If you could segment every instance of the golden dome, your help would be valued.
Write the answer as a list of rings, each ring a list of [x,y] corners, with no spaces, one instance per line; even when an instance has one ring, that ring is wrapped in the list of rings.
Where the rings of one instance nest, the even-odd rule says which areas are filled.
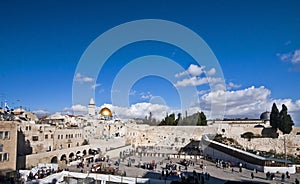
[[[107,117],[112,117],[112,113],[110,109],[106,107],[105,107],[103,108],[99,111],[100,116],[101,115]]]

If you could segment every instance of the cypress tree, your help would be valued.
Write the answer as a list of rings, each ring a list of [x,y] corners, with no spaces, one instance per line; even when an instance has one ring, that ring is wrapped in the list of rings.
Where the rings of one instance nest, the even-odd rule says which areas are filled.
[[[292,126],[294,125],[293,121],[291,117],[287,112],[288,110],[287,108],[283,103],[282,108],[282,109],[280,113],[279,114],[279,119],[280,119],[278,128],[279,128],[280,132],[281,130],[283,134],[289,134],[292,130]]]
[[[279,126],[279,111],[275,103],[273,103],[272,108],[272,110],[270,116],[270,124],[275,131],[277,131],[277,130]]]

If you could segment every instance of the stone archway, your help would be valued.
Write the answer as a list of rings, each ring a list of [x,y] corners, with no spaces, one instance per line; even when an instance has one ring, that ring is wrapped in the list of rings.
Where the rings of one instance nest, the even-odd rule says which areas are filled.
[[[63,154],[60,159],[60,161],[64,161],[65,159],[65,162],[67,158],[65,154]]]
[[[69,155],[69,160],[72,161],[73,161],[74,157],[75,156],[73,152],[72,151]]]
[[[58,161],[57,156],[55,156],[51,158],[51,162],[49,163],[58,163]]]

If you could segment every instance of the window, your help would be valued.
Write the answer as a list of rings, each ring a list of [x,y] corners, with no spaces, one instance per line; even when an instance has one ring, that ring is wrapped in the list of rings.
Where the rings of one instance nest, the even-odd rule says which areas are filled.
[[[4,132],[2,131],[0,131],[0,139],[4,139]]]
[[[68,138],[68,134],[66,134],[66,140]]]
[[[53,133],[52,135],[51,133],[51,139],[55,138],[54,137]]]
[[[63,135],[61,135],[61,139],[63,139]]]
[[[9,153],[4,153],[3,159],[4,161],[8,161],[9,159]]]
[[[45,139],[48,139],[48,134],[46,134],[45,137]]]
[[[58,139],[60,139],[60,135],[58,135]]]
[[[0,152],[0,162],[4,161],[3,160],[3,156]]]
[[[3,150],[3,144],[0,144],[0,152],[4,151]]]
[[[38,136],[32,136],[32,141],[38,141]]]
[[[5,131],[5,137],[3,138],[7,139],[10,139],[10,132],[9,131]]]

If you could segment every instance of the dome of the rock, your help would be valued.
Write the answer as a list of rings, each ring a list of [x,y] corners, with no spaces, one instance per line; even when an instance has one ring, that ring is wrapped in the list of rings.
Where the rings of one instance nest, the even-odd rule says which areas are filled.
[[[105,107],[103,108],[99,111],[100,116],[101,115],[107,117],[112,117],[112,113],[110,109],[106,107]]]

